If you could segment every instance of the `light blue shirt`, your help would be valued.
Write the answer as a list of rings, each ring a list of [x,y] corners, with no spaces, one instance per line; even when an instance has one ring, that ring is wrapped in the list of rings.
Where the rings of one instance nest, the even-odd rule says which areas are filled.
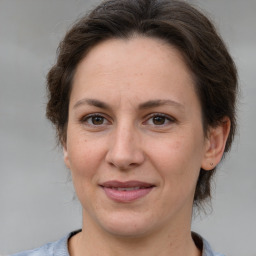
[[[17,254],[13,254],[10,256],[70,256],[69,252],[68,251],[68,239],[80,231],[74,231],[67,235],[61,239],[55,242],[49,243],[41,247],[36,249],[18,253]],[[201,240],[202,238],[202,256],[223,256],[225,255],[221,254],[213,252],[208,242],[204,239],[197,235]],[[195,237],[195,235],[197,234],[193,233]]]

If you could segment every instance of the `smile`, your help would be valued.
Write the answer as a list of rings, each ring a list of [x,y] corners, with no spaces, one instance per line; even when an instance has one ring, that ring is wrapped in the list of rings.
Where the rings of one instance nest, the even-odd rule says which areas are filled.
[[[123,188],[117,187],[119,188],[113,187],[110,189],[115,189],[119,191],[130,191],[135,190],[142,189],[145,187],[135,187],[127,188]]]
[[[117,202],[123,202],[123,203],[127,202],[131,202],[141,198],[145,196],[152,191],[152,190],[155,186],[155,185],[143,182],[137,181],[119,182],[121,181],[110,181],[103,183],[101,186],[103,189],[105,193],[108,198]]]

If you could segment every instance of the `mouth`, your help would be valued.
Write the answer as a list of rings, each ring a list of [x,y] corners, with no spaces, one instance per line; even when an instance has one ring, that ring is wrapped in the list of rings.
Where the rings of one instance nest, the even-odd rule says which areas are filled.
[[[118,202],[130,202],[141,198],[145,196],[152,191],[152,189],[156,186],[153,184],[147,183],[139,181],[131,181],[123,182],[112,180],[114,181],[107,181],[100,185],[103,189],[108,198]]]
[[[147,187],[131,187],[127,188],[117,187],[110,187],[108,188],[114,189],[120,191],[132,191],[135,190],[144,189]]]

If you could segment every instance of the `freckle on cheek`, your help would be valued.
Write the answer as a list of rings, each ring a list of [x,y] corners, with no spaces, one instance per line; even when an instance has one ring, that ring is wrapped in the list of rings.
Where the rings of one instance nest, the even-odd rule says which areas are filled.
[[[174,149],[177,150],[181,147],[181,142],[180,141],[176,141],[174,145]]]
[[[176,142],[175,147],[177,150],[180,146],[180,143],[178,142]]]

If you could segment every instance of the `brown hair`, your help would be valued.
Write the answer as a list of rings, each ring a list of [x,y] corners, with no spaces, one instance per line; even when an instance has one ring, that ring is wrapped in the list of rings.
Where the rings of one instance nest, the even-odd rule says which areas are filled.
[[[237,73],[235,65],[224,44],[211,22],[200,12],[186,2],[174,0],[109,0],[103,2],[89,14],[79,20],[68,32],[59,46],[57,62],[48,73],[47,80],[48,97],[47,116],[56,127],[59,142],[65,143],[66,137],[66,127],[68,120],[68,114],[69,98],[72,87],[72,80],[78,64],[90,49],[100,42],[112,38],[122,38],[127,39],[136,34],[161,39],[178,49],[183,55],[186,62],[195,77],[195,86],[202,107],[203,123],[204,130],[206,135],[209,127],[217,126],[227,116],[231,122],[231,128],[225,148],[225,152],[229,151],[236,129],[236,121]],[[198,206],[203,201],[211,196],[211,189],[210,182],[216,168],[210,171],[205,171],[201,168],[193,203]]]

